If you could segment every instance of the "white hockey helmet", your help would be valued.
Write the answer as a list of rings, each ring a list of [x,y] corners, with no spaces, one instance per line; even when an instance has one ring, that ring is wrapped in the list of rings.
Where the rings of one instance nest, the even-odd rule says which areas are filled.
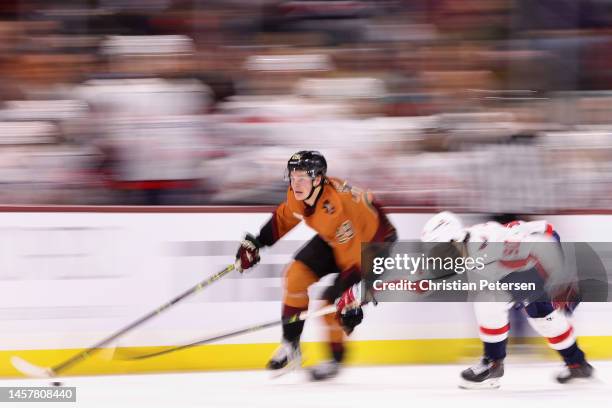
[[[466,232],[460,219],[454,214],[447,211],[443,211],[430,218],[423,228],[421,236],[421,242],[440,242],[463,241],[466,235]]]

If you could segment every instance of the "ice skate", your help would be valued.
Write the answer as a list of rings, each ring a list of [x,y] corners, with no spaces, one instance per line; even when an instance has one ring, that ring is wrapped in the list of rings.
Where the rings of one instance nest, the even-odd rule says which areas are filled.
[[[499,380],[504,374],[503,360],[493,360],[483,357],[481,361],[476,365],[465,370],[461,373],[462,381],[459,386],[465,389],[492,389],[499,388],[500,385]]]
[[[593,374],[594,370],[590,364],[585,362],[584,364],[576,364],[566,365],[562,371],[555,377],[557,381],[562,384],[582,382],[590,381],[594,378]]]
[[[321,381],[330,379],[335,377],[339,374],[340,368],[340,363],[334,360],[329,360],[321,363],[310,369],[310,376],[313,381]]]
[[[299,342],[290,342],[284,339],[267,364],[267,369],[272,371],[274,377],[280,376],[300,367],[302,362],[302,358],[300,349]]]

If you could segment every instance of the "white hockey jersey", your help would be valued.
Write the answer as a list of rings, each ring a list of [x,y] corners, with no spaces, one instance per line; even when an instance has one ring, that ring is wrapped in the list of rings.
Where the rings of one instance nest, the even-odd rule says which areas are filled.
[[[484,269],[470,271],[480,278],[492,281],[501,279],[513,272],[526,271],[535,268],[545,280],[552,274],[559,272],[563,266],[563,257],[560,247],[555,239],[547,232],[553,228],[543,220],[534,222],[518,222],[505,226],[495,222],[489,222],[475,225],[466,229],[469,235],[466,245],[467,249],[467,256],[474,258],[481,258],[484,264]]]

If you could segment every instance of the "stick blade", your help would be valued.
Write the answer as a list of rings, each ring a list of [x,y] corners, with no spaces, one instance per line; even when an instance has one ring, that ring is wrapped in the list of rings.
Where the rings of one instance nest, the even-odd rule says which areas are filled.
[[[118,358],[115,357],[118,347],[115,345],[110,346],[112,347],[107,347],[103,349],[102,349],[98,352],[98,356],[102,359],[108,361],[112,361]]]
[[[124,361],[128,361],[138,357],[141,353],[136,352],[132,350],[129,348],[117,348],[114,352],[112,358],[114,360]]]
[[[28,377],[35,378],[49,378],[55,375],[52,369],[43,367],[37,366],[17,356],[13,356],[10,360],[14,368],[24,375]]]

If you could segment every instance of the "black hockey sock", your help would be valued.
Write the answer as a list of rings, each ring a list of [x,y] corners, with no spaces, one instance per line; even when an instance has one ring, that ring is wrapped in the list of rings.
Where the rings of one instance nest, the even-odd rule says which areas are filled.
[[[583,352],[578,346],[575,341],[571,346],[565,349],[559,350],[558,351],[567,365],[579,364],[581,365],[586,363],[585,357]]]
[[[492,360],[503,360],[506,356],[506,351],[507,339],[500,342],[492,343],[484,342],[484,356]]]
[[[343,361],[345,352],[344,344],[342,343],[330,343],[331,350],[333,359],[337,362],[339,363]]]
[[[283,325],[282,330],[284,339],[290,342],[299,342],[300,337],[302,333],[304,326],[305,321],[300,321],[292,323]],[[298,308],[286,305],[283,305],[282,316],[283,319],[293,316],[307,309],[308,308]]]

